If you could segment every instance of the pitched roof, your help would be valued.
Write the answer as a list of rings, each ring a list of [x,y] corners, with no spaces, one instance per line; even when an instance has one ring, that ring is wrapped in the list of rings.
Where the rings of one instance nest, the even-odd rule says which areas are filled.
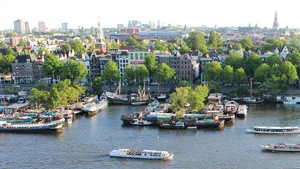
[[[37,58],[33,55],[19,55],[14,59],[19,61],[17,62],[20,63],[26,63],[28,58],[29,60],[30,58],[30,62],[37,60],[35,59]]]

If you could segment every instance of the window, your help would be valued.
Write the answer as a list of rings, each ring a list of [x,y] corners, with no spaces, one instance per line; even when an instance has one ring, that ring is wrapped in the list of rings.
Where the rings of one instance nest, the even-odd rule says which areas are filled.
[[[130,59],[133,60],[133,53],[130,53]]]
[[[135,60],[138,60],[138,53],[135,53]]]

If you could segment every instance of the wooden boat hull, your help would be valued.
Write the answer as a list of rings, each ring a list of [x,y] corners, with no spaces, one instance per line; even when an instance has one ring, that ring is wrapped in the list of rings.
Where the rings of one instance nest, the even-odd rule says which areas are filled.
[[[235,117],[233,114],[232,116],[228,115],[229,116],[219,116],[219,120],[224,120],[225,123],[233,123],[235,119]]]
[[[198,129],[213,128],[224,128],[224,123],[225,123],[223,119],[222,121],[220,121],[213,123],[199,122],[194,124],[197,128]]]

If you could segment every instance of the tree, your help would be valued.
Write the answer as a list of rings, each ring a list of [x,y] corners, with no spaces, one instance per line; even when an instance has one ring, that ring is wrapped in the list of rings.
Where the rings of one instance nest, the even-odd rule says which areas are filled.
[[[111,44],[111,49],[119,49],[119,44],[114,42]]]
[[[139,43],[136,39],[136,37],[131,35],[130,37],[129,35],[128,42],[128,46],[138,46],[139,44]]]
[[[0,48],[5,48],[6,45],[4,41],[0,41]]]
[[[168,51],[172,52],[173,50],[174,52],[175,48],[174,44],[170,43],[167,44]]]
[[[46,82],[42,81],[38,81],[34,84],[33,88],[35,88],[39,90],[47,90],[48,88],[48,84]]]
[[[61,49],[65,51],[70,51],[72,48],[70,44],[66,44],[61,47]]]
[[[279,64],[279,66],[282,62],[282,60],[281,56],[275,53],[275,54],[272,55],[267,58],[266,63],[270,66],[274,66],[272,65]]]
[[[300,53],[296,52],[294,53],[292,53],[292,54],[288,56],[287,60],[294,64],[297,69],[298,75],[300,75]]]
[[[214,62],[210,62],[205,65],[204,68],[204,76],[206,81],[217,81],[220,76],[220,75],[222,71],[222,67],[220,63],[215,61]]]
[[[222,83],[227,84],[232,84],[234,75],[234,72],[232,66],[228,65],[227,64],[223,70],[222,69],[221,76],[220,75]]]
[[[52,77],[52,84],[56,76],[58,76],[61,68],[62,67],[61,63],[58,59],[57,57],[52,54],[47,54],[49,55],[46,55],[44,64],[43,65],[43,70],[44,72]]]
[[[135,71],[135,76],[138,83],[139,81],[139,84],[143,84],[145,80],[145,79],[149,77],[149,71],[148,71],[146,66],[145,65],[141,65],[137,67]]]
[[[145,62],[144,63],[147,68],[149,72],[150,77],[154,77],[156,73],[157,68],[156,57],[154,53],[150,53],[144,57]]]
[[[243,55],[239,52],[235,51],[231,51],[228,57],[226,57],[224,63],[225,61],[225,65],[229,65],[233,67],[235,69],[236,69],[242,66],[243,62]]]
[[[218,44],[216,32],[213,30],[211,30],[210,33],[209,39],[208,43],[211,47],[216,48],[218,47]]]
[[[297,73],[296,68],[291,62],[287,61],[285,62],[284,62],[282,66],[283,66],[284,71],[286,74],[287,78],[289,82],[289,83],[294,82],[298,79],[298,77]]]
[[[237,69],[236,68],[234,75],[235,82],[237,82],[239,84],[244,83],[246,79],[246,74],[243,68],[241,67]]]
[[[131,65],[127,65],[125,69],[124,77],[128,83],[130,88],[131,88],[132,82],[134,81],[135,77],[135,71],[132,67]]]
[[[262,64],[260,57],[256,54],[251,54],[251,55],[247,57],[244,63],[245,72],[251,77],[255,76],[254,75],[255,70]]]
[[[249,50],[253,48],[254,46],[252,40],[249,38],[243,38],[240,42],[242,46],[245,50]]]
[[[189,87],[190,86],[191,88],[192,84],[188,81],[184,80],[179,82],[179,87]]]
[[[181,54],[185,54],[186,52],[192,50],[185,44],[181,46],[179,50],[179,51]]]
[[[71,40],[73,41],[69,41],[70,46],[71,44],[72,49],[74,49],[75,53],[80,54],[84,54],[85,53],[85,49],[81,42],[78,40],[73,40],[75,41]]]
[[[186,39],[185,39],[187,46],[191,48],[193,50],[198,50],[202,52],[203,54],[207,54],[208,52],[207,45],[206,47],[206,42],[202,33],[198,31],[193,31],[195,32],[191,32],[190,36]]]
[[[270,66],[265,63],[264,63],[258,67],[255,71],[254,78],[255,81],[259,82],[263,82],[267,81],[267,80],[270,76]]]
[[[32,88],[31,90],[31,94],[30,101],[35,104],[36,104],[37,107],[40,108],[43,106],[46,106],[49,102],[50,97],[50,93],[47,91],[43,90],[39,90],[35,88]]]
[[[165,83],[169,81],[175,74],[175,70],[174,69],[169,67],[168,65],[163,62],[159,67],[158,70],[158,78],[160,82],[164,82]],[[166,84],[163,86],[166,87]]]
[[[49,55],[49,51],[48,50],[44,48],[40,48],[38,52],[39,57],[40,56],[45,55]]]
[[[176,112],[177,111],[181,110],[179,109],[184,109],[186,104],[188,103],[188,98],[189,94],[192,89],[191,87],[179,87],[175,89],[175,93],[174,91],[171,95],[172,104],[171,102],[171,109]]]
[[[209,89],[207,85],[198,85],[193,92],[191,89],[188,98],[188,103],[190,104],[191,108],[191,112],[196,113],[197,113],[202,109],[206,106],[205,105],[204,102],[209,93]]]
[[[111,60],[109,60],[105,65],[104,70],[102,76],[104,81],[105,80],[106,82],[112,82],[113,80],[118,81],[119,79],[119,72],[120,72],[116,63],[117,62],[115,62]],[[110,84],[110,92],[111,90],[111,83]]]
[[[88,51],[92,52],[93,51],[96,49],[95,45],[93,44],[88,47]]]
[[[161,40],[156,40],[154,44],[154,48],[157,50],[162,51],[168,51],[168,48],[164,45],[166,44],[160,41]]]
[[[69,60],[63,65],[62,70],[62,74],[65,79],[70,79],[72,83],[76,80],[81,80],[87,76],[87,71],[86,66],[82,63],[78,62],[74,60]]]
[[[237,43],[234,47],[235,50],[241,50],[243,48],[241,44],[242,43]]]
[[[98,98],[104,91],[104,83],[101,77],[100,76],[96,78],[95,79],[92,84],[93,91],[98,95]]]
[[[26,44],[24,40],[22,39],[21,39],[18,45],[20,47],[25,47]]]

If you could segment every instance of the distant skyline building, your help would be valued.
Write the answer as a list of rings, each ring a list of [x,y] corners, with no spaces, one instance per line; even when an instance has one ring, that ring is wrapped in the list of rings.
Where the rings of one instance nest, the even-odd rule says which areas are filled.
[[[26,32],[25,22],[20,19],[19,19],[15,21],[14,24],[14,31],[19,34],[25,34]]]
[[[25,27],[26,33],[31,33],[30,25],[29,22],[25,22]]]
[[[123,29],[124,28],[124,24],[117,24],[117,28],[119,29]]]
[[[278,30],[279,29],[279,25],[277,17],[277,11],[276,11],[273,24],[273,28],[274,30]]]
[[[62,31],[68,31],[68,23],[62,23]]]
[[[46,27],[45,22],[39,22],[38,24],[39,32],[46,32]]]

